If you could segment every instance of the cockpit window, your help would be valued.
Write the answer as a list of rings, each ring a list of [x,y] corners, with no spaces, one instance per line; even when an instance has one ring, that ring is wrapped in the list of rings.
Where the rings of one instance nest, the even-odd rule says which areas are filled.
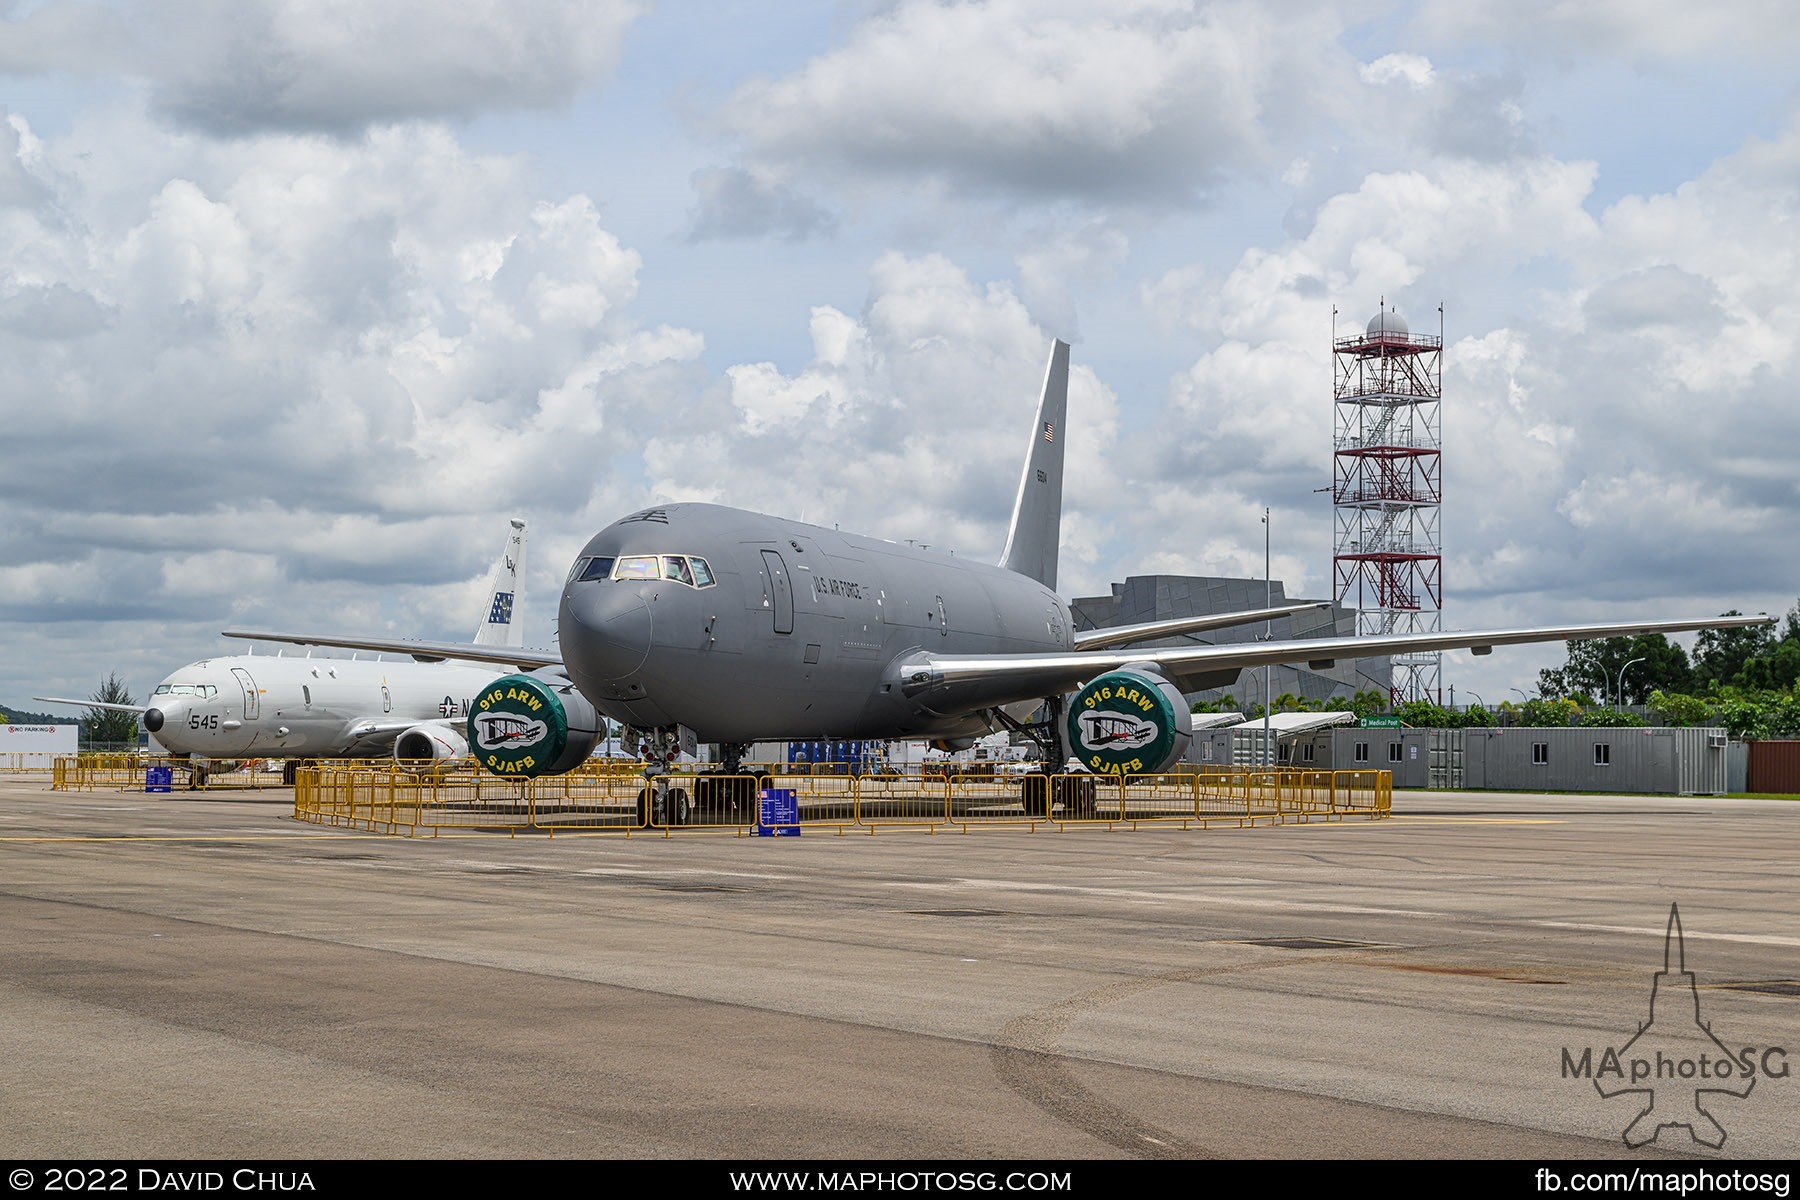
[[[618,559],[613,575],[617,580],[652,580],[661,578],[658,557],[647,556],[625,556]]]
[[[585,560],[587,564],[578,577],[584,580],[604,578],[609,571],[614,580],[668,580],[699,589],[714,586],[717,581],[707,561],[697,557],[675,554],[633,555]]]
[[[169,695],[182,695],[203,697],[210,697],[217,694],[217,689],[215,685],[177,684],[162,683],[157,685],[153,692],[154,696]]]

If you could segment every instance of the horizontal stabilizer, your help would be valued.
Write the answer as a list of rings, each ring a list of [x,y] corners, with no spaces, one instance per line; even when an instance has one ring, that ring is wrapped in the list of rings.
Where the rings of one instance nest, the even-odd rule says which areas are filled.
[[[1077,650],[1091,650],[1111,648],[1209,630],[1243,625],[1291,615],[1299,612],[1330,608],[1330,602],[1315,601],[1258,610],[1223,613],[1083,631],[1074,633],[1074,645]]]

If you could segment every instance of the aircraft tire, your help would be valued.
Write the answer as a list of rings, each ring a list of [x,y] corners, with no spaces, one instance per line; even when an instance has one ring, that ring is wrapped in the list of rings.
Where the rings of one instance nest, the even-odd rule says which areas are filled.
[[[1031,775],[1024,778],[1021,784],[1022,803],[1025,815],[1028,819],[1044,819],[1049,816],[1050,802],[1050,777],[1042,775]]]
[[[297,780],[298,760],[289,759],[282,764],[282,778],[283,786],[294,786]]]
[[[685,789],[672,788],[666,793],[665,804],[667,823],[671,826],[685,826],[693,820],[694,815],[690,805],[689,795]]]
[[[645,786],[639,790],[637,801],[637,826],[648,828],[651,824],[653,816],[653,795],[651,787]]]
[[[704,778],[696,780],[695,789],[694,819],[698,824],[727,825],[739,822],[742,814],[750,811],[750,801],[754,794],[753,780],[732,776],[715,779]]]
[[[1077,775],[1066,775],[1058,778],[1065,812],[1070,819],[1089,820],[1095,818],[1097,807],[1097,781],[1092,777]]]

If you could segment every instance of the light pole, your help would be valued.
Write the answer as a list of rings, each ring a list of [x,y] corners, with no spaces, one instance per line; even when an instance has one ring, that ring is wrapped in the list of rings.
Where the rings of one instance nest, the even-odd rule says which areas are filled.
[[[1617,680],[1618,707],[1624,709],[1623,675],[1630,666],[1638,663],[1647,661],[1647,657],[1639,657],[1629,661],[1620,668]]]
[[[1485,710],[1485,702],[1482,697],[1471,689],[1464,689],[1467,690],[1469,695],[1473,696],[1478,704]]]
[[[1264,665],[1265,693],[1263,741],[1265,766],[1273,769],[1275,757],[1271,731],[1272,677],[1272,665]],[[1270,511],[1266,505],[1261,521],[1265,527],[1265,608],[1272,608],[1271,532]],[[1272,641],[1272,618],[1265,622],[1265,633],[1262,640],[1266,643]]]
[[[1521,697],[1523,702],[1529,703],[1530,697],[1522,690],[1514,687],[1509,689],[1518,693]]]

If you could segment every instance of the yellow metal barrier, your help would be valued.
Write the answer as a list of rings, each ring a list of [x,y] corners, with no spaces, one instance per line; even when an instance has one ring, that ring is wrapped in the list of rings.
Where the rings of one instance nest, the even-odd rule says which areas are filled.
[[[162,767],[170,769],[172,791],[220,790],[235,791],[281,788],[288,786],[289,766],[294,760],[240,760],[197,763],[164,755],[124,753],[84,754],[57,757],[51,770],[52,790],[145,790],[149,768]]]
[[[1069,827],[1159,824],[1241,826],[1357,816],[1378,819],[1391,812],[1391,774],[1382,771],[1215,770],[1118,777],[1072,773],[1054,776],[938,773],[853,775],[778,768],[736,775],[687,770],[667,776],[660,807],[641,774],[614,764],[593,764],[566,775],[527,780],[500,780],[467,763],[445,773],[414,773],[387,761],[309,765],[296,777],[294,809],[296,819],[409,835],[446,829],[521,830],[631,833],[728,832],[744,837],[756,831],[764,788],[795,793],[798,827],[837,831],[998,827]]]
[[[860,775],[856,780],[856,824],[872,833],[882,828],[924,828],[932,831],[952,821],[952,779],[943,775],[915,776],[898,774]]]

